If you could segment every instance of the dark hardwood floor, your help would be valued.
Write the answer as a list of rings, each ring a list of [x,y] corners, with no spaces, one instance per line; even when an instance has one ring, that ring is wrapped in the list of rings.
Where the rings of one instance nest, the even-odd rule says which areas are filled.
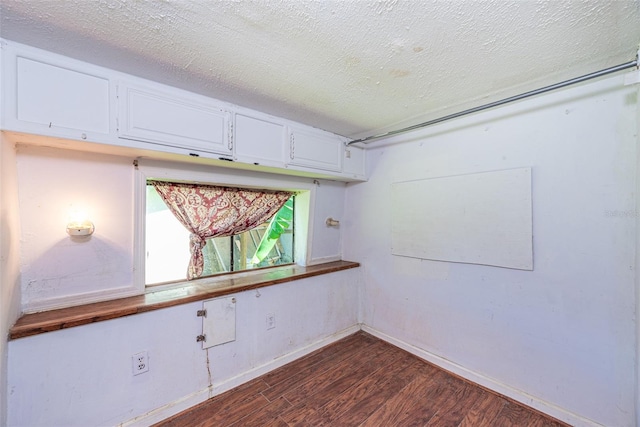
[[[162,427],[185,426],[193,427],[300,426],[485,426],[567,426],[562,423],[527,407],[475,385],[430,364],[402,350],[363,332],[352,335],[157,424]]]

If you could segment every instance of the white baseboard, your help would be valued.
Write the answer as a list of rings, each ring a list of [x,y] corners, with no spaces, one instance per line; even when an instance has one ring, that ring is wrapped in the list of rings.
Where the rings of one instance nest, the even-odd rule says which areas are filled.
[[[378,338],[396,346],[416,356],[441,368],[452,373],[500,394],[576,427],[603,427],[602,425],[561,408],[549,402],[545,401],[502,383],[494,379],[468,369],[462,366],[427,351],[390,336],[366,325],[362,325],[361,329],[366,332]]]
[[[359,323],[343,330],[279,357],[269,362],[254,368],[234,377],[226,379],[218,383],[214,383],[212,387],[208,387],[181,398],[154,410],[120,424],[119,427],[141,427],[153,424],[179,413],[208,399],[231,389],[258,377],[332,343],[356,332],[361,329]]]

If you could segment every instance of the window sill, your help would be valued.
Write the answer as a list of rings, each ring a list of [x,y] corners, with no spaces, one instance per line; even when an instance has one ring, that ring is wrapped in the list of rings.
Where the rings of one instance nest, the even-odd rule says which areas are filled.
[[[21,316],[9,332],[9,339],[16,339],[53,331],[127,316],[198,301],[301,279],[359,267],[359,263],[347,261],[338,261],[305,267],[292,265],[267,270],[256,274],[230,277],[214,282],[196,281],[169,287],[164,287],[160,290],[152,289],[142,295],[31,314]]]

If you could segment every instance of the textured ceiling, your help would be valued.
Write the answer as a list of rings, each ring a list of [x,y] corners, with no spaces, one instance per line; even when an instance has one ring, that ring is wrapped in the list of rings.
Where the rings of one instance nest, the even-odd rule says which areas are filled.
[[[90,62],[356,138],[412,124],[635,59],[640,39],[640,1],[560,1],[429,1],[309,1],[113,0],[0,0],[0,36]]]

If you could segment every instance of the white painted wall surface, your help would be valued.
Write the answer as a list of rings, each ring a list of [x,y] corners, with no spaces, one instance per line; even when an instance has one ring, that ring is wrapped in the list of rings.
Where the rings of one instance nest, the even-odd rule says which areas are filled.
[[[15,153],[13,144],[5,140],[4,135],[0,134],[0,426],[6,425],[7,409],[8,344],[7,340],[9,328],[13,325],[20,313],[19,256],[18,251],[20,239],[20,222],[18,216],[18,202]]]
[[[311,255],[311,264],[333,261],[341,259],[342,251],[341,230],[339,226],[334,226],[330,227],[326,225],[326,219],[330,217],[334,219],[341,220],[344,210],[345,183],[334,181],[319,181],[316,191],[316,197],[314,209],[314,237],[312,242]]]
[[[619,76],[562,91],[376,143],[367,153],[371,176],[369,182],[348,185],[343,236],[345,258],[361,261],[363,268],[362,318],[366,328],[396,340],[473,377],[485,379],[490,386],[513,391],[520,399],[579,425],[593,422],[608,426],[635,426],[635,259],[638,86],[622,86],[623,76]],[[532,170],[534,272],[492,267],[419,260],[391,255],[390,216],[391,184],[395,182],[531,166]]]
[[[111,426],[143,416],[133,425],[148,425],[275,367],[357,329],[358,268],[237,294],[237,341],[203,351],[195,339],[201,333],[201,320],[194,315],[201,304],[199,302],[8,342],[8,426]],[[21,239],[20,264],[13,263],[22,268],[23,309],[54,303],[62,296],[71,301],[78,296],[109,291],[112,287],[131,285],[133,262],[133,212],[134,169],[131,158],[35,146],[20,145],[16,156],[11,145],[6,158],[14,164],[2,169],[3,186],[7,182],[7,200],[19,197],[22,232],[10,239]],[[340,257],[340,230],[325,230],[324,217],[328,214],[341,218],[344,208],[345,185],[321,180],[317,186],[313,230],[318,239],[311,244],[314,258]],[[90,213],[97,230],[88,242],[73,242],[65,233],[69,207],[82,204]],[[131,373],[131,355],[146,349],[149,353],[150,372],[133,378]],[[5,302],[3,293],[2,306],[17,313],[21,305],[18,299]],[[276,329],[266,330],[266,313],[276,314]],[[285,177],[293,185],[301,180],[312,184],[313,179]],[[12,222],[17,220],[17,203],[3,203],[3,206],[14,206]],[[238,172],[228,172],[230,184]],[[18,178],[4,180],[11,171]],[[5,332],[16,317],[3,326]],[[155,410],[151,418],[144,415]]]
[[[132,158],[28,145],[19,145],[17,156],[18,181],[20,204],[20,217],[23,225],[21,246],[22,288],[22,308],[27,311],[76,304],[81,300],[106,299],[116,291],[123,295],[137,293],[133,283],[134,255],[134,170]],[[312,204],[312,222],[311,260],[320,262],[341,259],[341,237],[339,228],[327,228],[324,222],[327,216],[341,217],[344,209],[345,184],[339,182],[316,180],[316,199]],[[94,235],[86,241],[75,241],[69,238],[65,230],[70,210],[77,207],[85,208],[96,227]],[[210,167],[211,174],[217,182],[232,184],[242,178],[252,177],[258,182],[269,175]],[[295,188],[300,181],[312,186],[313,179],[272,175]],[[202,171],[208,168],[172,163],[173,167]]]
[[[356,303],[359,268],[235,294],[237,315],[236,341],[205,350],[196,341],[196,336],[201,333],[202,322],[195,314],[203,303],[194,303],[10,341],[9,346],[9,408],[8,425],[13,427],[88,426],[113,426],[160,408],[155,415],[138,420],[137,425],[148,425],[205,399],[288,361],[287,356],[299,356],[345,333],[354,332],[356,327]],[[149,372],[132,377],[131,355],[144,350],[149,354]],[[276,329],[266,330],[266,313],[275,313]]]
[[[133,181],[134,173],[133,160],[128,158],[33,146],[19,145],[17,154],[18,182],[20,205],[20,217],[23,225],[21,251],[23,309],[28,312],[55,304],[73,305],[77,296],[87,297],[92,294],[99,298],[115,289],[131,288],[133,284]],[[94,235],[85,241],[74,241],[66,234],[66,225],[69,220],[69,214],[74,208],[86,211],[96,228]]]

